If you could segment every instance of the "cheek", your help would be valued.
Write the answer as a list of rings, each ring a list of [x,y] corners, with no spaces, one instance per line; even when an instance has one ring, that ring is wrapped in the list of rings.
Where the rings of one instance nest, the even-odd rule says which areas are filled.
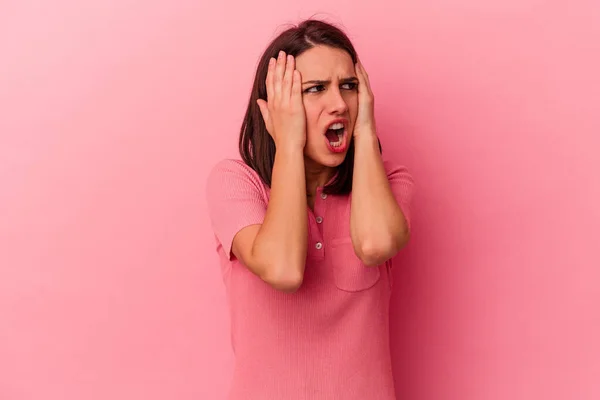
[[[319,127],[318,123],[319,113],[318,109],[312,104],[308,104],[305,100],[304,104],[305,108],[306,120],[307,136],[312,137],[318,134]]]
[[[357,119],[358,113],[358,97],[356,96],[349,96],[346,100],[346,104],[348,105],[348,111],[350,122],[350,129],[353,130]]]
[[[358,95],[354,93],[347,100],[348,107],[351,114],[354,118],[357,114],[358,108]]]

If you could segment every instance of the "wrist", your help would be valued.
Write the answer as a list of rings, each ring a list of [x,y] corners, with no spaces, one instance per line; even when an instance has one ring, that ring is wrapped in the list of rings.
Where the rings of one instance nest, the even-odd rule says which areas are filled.
[[[305,147],[303,143],[293,142],[285,142],[275,143],[276,151],[276,155],[277,153],[288,156],[292,156],[297,154],[304,155],[304,147]]]
[[[362,145],[364,144],[369,145],[374,144],[378,145],[379,141],[375,130],[371,129],[366,129],[368,130],[363,130],[359,132],[355,132],[354,137],[355,145]]]

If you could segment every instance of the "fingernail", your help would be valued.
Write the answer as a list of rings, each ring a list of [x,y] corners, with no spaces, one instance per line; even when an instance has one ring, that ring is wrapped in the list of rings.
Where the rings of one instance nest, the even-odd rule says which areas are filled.
[[[284,53],[284,51],[282,50],[280,50],[279,55],[280,60],[282,57],[283,59]]]

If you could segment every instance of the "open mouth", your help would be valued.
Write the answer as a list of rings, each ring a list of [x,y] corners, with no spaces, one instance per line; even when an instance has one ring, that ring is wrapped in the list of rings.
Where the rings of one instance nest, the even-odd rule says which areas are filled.
[[[325,133],[326,141],[330,150],[334,152],[341,152],[345,150],[347,141],[346,138],[346,122],[335,122],[329,126]]]

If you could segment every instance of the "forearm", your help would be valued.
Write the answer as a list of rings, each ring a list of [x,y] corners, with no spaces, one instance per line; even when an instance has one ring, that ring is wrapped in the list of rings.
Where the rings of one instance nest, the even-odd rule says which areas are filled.
[[[364,263],[368,265],[378,265],[390,258],[408,241],[408,228],[404,217],[391,189],[379,150],[377,137],[374,133],[370,135],[359,135],[354,138],[355,153],[350,223],[351,236],[355,251]]]
[[[270,197],[264,221],[257,235],[253,248],[253,256],[264,261],[265,269],[263,279],[272,282],[293,282],[300,284],[303,277],[307,251],[307,232],[306,187],[304,161],[302,149],[281,149],[276,151],[271,183]]]

